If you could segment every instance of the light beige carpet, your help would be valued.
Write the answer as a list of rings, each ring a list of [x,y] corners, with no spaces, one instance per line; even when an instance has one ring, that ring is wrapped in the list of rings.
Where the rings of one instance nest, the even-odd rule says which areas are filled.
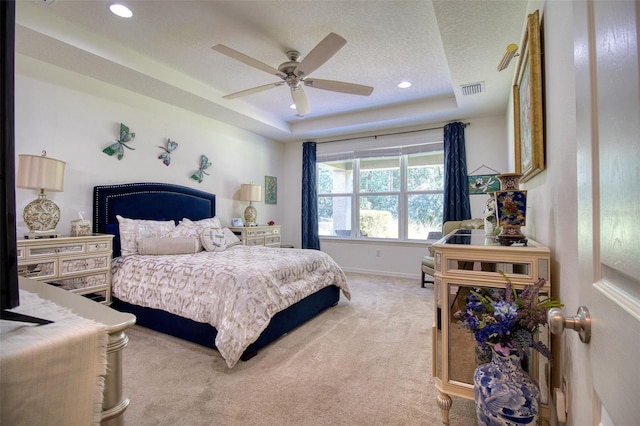
[[[129,345],[124,351],[123,388],[131,403],[125,414],[126,425],[440,425],[441,421],[431,370],[431,330],[433,318],[433,289],[420,287],[419,280],[394,278],[348,273],[353,300],[341,299],[340,303],[262,350],[257,356],[230,369],[216,351],[137,326],[129,330]],[[451,426],[476,425],[474,402],[454,397],[450,417]]]

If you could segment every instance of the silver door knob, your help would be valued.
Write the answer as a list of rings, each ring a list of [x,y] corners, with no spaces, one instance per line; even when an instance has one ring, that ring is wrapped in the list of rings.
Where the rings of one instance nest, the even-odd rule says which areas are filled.
[[[571,329],[576,330],[579,334],[580,340],[584,343],[589,343],[591,335],[591,319],[587,306],[580,306],[577,311],[577,315],[572,317],[567,317],[566,318],[561,308],[551,308],[548,312],[547,318],[551,333],[558,335],[562,333],[565,329]]]

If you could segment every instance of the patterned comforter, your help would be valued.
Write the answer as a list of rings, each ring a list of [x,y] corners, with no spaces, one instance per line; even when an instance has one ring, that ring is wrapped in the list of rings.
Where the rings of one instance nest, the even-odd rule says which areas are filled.
[[[155,256],[131,255],[114,259],[112,269],[112,290],[115,297],[131,304],[158,309],[197,321],[210,324],[219,330],[215,341],[216,346],[230,368],[236,364],[244,350],[259,337],[274,315],[319,290],[330,285],[336,285],[341,289],[346,298],[350,300],[350,293],[344,273],[330,256],[318,250],[283,249],[243,246],[238,245],[221,252],[200,252],[196,254]]]

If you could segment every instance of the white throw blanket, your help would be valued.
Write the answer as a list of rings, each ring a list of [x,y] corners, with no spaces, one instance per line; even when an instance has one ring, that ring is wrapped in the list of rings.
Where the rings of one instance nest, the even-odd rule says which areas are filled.
[[[214,343],[230,368],[235,365],[246,348],[257,339],[275,314],[323,288],[332,285],[338,286],[346,297],[350,298],[346,277],[334,260],[327,254],[316,250],[278,249],[252,246],[235,246],[222,252],[201,252],[191,255],[132,256],[120,257],[114,260],[112,285],[114,297],[131,304],[158,309],[200,322],[210,324],[219,330]]]
[[[104,382],[107,366],[107,351],[108,335],[105,326],[76,315],[70,311],[27,291],[20,290],[20,306],[12,311],[54,321],[52,324],[40,325],[0,320],[0,425],[99,425],[102,409]]]

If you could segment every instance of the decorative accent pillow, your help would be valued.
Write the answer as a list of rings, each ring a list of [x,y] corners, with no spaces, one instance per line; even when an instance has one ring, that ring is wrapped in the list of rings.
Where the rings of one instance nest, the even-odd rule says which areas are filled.
[[[142,255],[166,255],[193,254],[199,252],[202,248],[199,238],[177,238],[153,237],[140,240],[138,243],[138,252]]]
[[[116,216],[119,223],[119,230],[121,249],[121,256],[133,255],[138,254],[138,241],[148,238],[155,237],[159,237],[166,234],[175,228],[175,224],[174,220],[164,221],[142,220],[125,218],[119,215]]]
[[[240,239],[228,228],[223,228],[222,230],[225,236],[226,244],[227,248],[237,245],[241,245],[242,243]]]
[[[225,234],[221,228],[210,227],[204,229],[201,234],[200,238],[202,245],[206,251],[214,251],[219,252],[225,250],[227,246]]]

